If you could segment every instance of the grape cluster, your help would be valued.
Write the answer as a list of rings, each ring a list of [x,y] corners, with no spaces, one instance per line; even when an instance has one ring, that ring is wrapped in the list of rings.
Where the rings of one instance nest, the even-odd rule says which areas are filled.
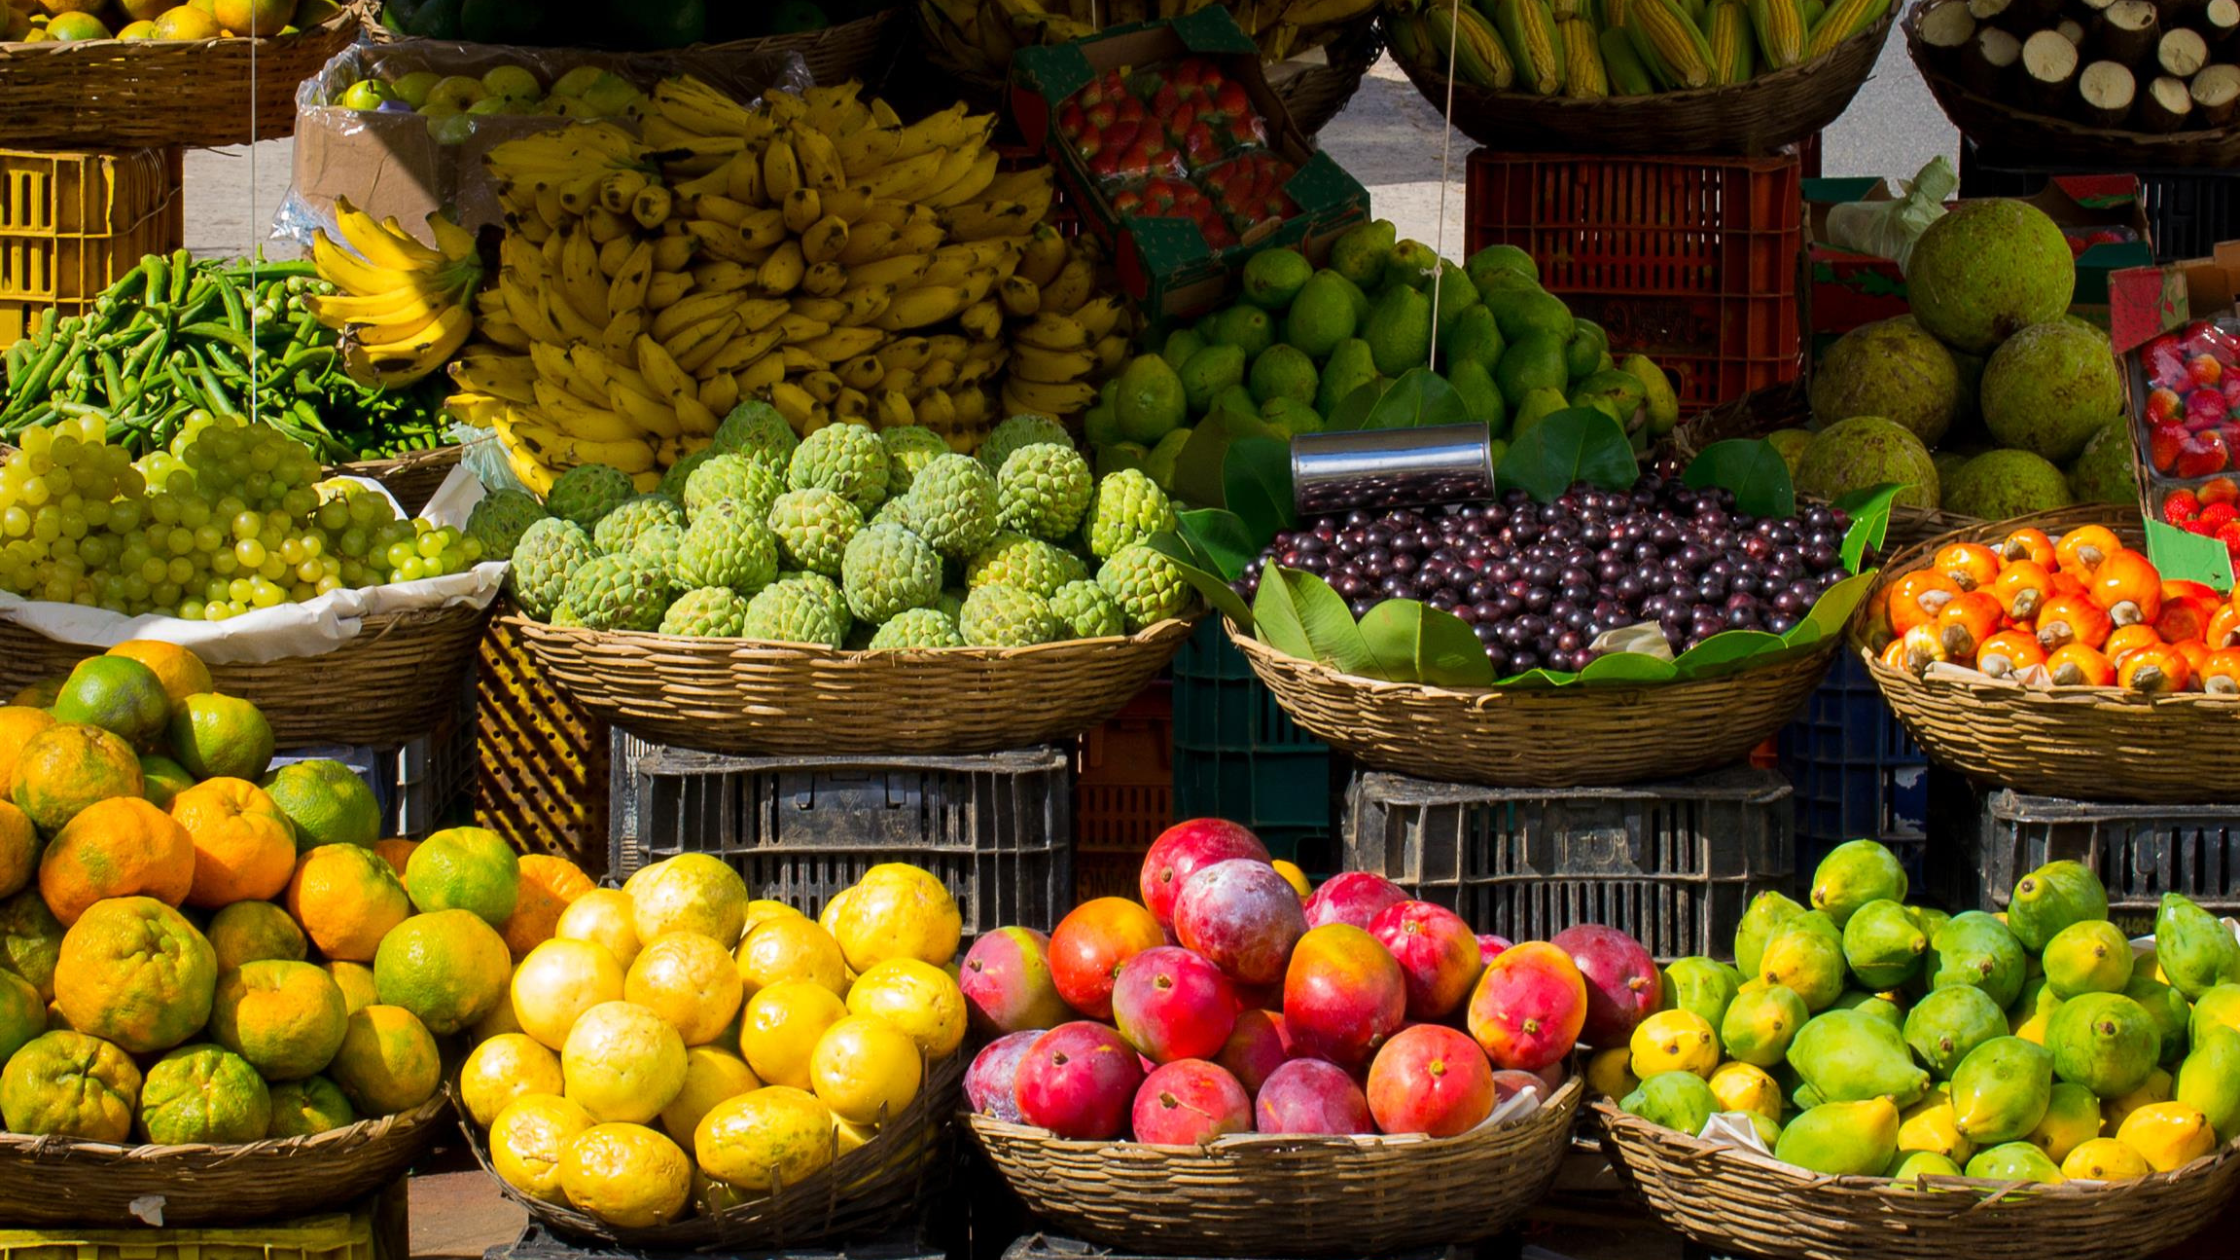
[[[1268,563],[1319,575],[1346,600],[1357,618],[1385,599],[1415,599],[1452,613],[1473,627],[1499,676],[1538,668],[1578,671],[1604,652],[1592,645],[1606,631],[1642,623],[1657,625],[1676,653],[1730,628],[1783,633],[1798,623],[1822,593],[1845,577],[1839,549],[1849,521],[1843,512],[1820,506],[1802,508],[1794,517],[1758,519],[1735,510],[1731,491],[1687,488],[1670,467],[1646,475],[1629,491],[1605,491],[1582,483],[1545,506],[1514,490],[1497,502],[1423,511],[1403,510],[1324,517],[1275,538],[1236,586],[1249,602]]]
[[[96,606],[127,615],[157,614],[213,621],[330,592],[461,572],[480,558],[480,543],[425,520],[400,520],[389,500],[345,482],[321,487],[321,467],[309,448],[277,430],[233,416],[196,412],[169,445],[133,462],[126,447],[111,444],[99,418],[69,419],[22,433],[18,451],[0,465],[0,588],[31,599]]]

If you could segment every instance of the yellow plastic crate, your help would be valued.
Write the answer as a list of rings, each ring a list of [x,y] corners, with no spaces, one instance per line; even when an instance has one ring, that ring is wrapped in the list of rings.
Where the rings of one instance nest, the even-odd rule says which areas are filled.
[[[373,1206],[369,1204],[352,1214],[329,1214],[252,1227],[216,1229],[32,1229],[0,1230],[0,1260],[378,1260]]]
[[[53,306],[62,315],[82,313],[97,295],[138,264],[145,254],[177,250],[183,242],[183,149],[168,147],[111,152],[42,152],[0,149],[0,349],[22,338],[43,310]]]
[[[566,857],[596,875],[607,865],[609,808],[609,727],[575,704],[546,678],[516,632],[493,618],[480,645],[476,683],[476,821],[501,835],[518,851]]]

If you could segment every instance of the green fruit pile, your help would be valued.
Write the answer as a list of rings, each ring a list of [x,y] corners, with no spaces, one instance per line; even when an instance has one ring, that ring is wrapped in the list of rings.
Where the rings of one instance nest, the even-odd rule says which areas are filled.
[[[1662,436],[1678,422],[1678,402],[1663,372],[1643,355],[1614,362],[1604,331],[1540,287],[1538,267],[1527,253],[1510,246],[1491,246],[1458,266],[1419,241],[1397,241],[1393,224],[1380,220],[1355,227],[1333,243],[1328,266],[1317,270],[1299,251],[1276,247],[1254,256],[1244,269],[1238,302],[1165,334],[1156,352],[1139,355],[1108,383],[1083,423],[1103,467],[1141,467],[1165,487],[1194,426],[1222,413],[1243,422],[1241,433],[1284,437],[1340,426],[1340,405],[1363,389],[1382,386],[1410,370],[1432,365],[1436,330],[1436,368],[1498,441],[1509,439],[1556,410],[1590,405],[1647,437]]]
[[[928,428],[830,425],[800,439],[772,407],[745,403],[723,422],[708,450],[676,465],[658,490],[642,495],[619,469],[587,464],[559,476],[542,505],[516,492],[486,498],[466,528],[491,554],[511,557],[508,591],[527,615],[558,625],[875,649],[1010,647],[1132,633],[1189,611],[1196,598],[1179,569],[1147,541],[1177,524],[1169,498],[1141,471],[1126,470],[1097,479],[1060,424],[1041,416],[1017,415],[997,426],[974,455],[959,454]]]
[[[1821,1174],[1888,1177],[1963,1176],[2000,1181],[2122,1180],[2182,1168],[2240,1134],[2240,942],[2227,926],[2177,893],[2163,897],[2152,947],[2136,948],[2108,918],[2107,892],[2088,866],[2057,860],[2019,881],[2005,916],[1904,905],[1909,881],[1886,847],[1860,839],[1838,847],[1816,869],[1808,908],[1772,891],[1757,896],[1738,927],[1734,967],[1706,958],[1679,959],[1666,971],[1664,1008],[1638,1025],[1629,1046],[1600,1051],[1589,1079],[1633,1115],[1694,1134],[1717,1112],[1746,1114],[1777,1159]]]

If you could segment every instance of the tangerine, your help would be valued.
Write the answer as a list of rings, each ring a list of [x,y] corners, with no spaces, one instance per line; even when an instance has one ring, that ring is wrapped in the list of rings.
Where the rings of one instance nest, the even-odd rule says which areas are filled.
[[[208,693],[188,695],[174,711],[169,726],[170,744],[182,763],[198,777],[231,777],[256,780],[265,776],[275,751],[275,738],[267,719],[252,703],[235,697]]]
[[[134,745],[146,745],[163,732],[170,720],[172,701],[154,670],[136,660],[115,656],[99,656],[80,661],[67,677],[51,708],[58,722],[94,725],[110,731]]]
[[[211,778],[177,795],[169,812],[192,839],[194,869],[187,903],[204,908],[225,907],[237,902],[263,902],[285,890],[295,869],[296,850],[291,825],[270,797],[244,778]]]
[[[184,901],[195,881],[196,855],[194,840],[180,823],[142,798],[119,797],[98,801],[81,811],[52,838],[40,861],[39,889],[62,923],[74,925],[91,906],[104,899],[145,895],[173,908]]]
[[[560,917],[572,903],[595,888],[593,881],[574,863],[560,857],[539,854],[521,856],[518,861],[519,893],[514,911],[500,929],[514,958],[520,960],[539,944],[555,937]]]
[[[97,802],[115,798],[142,797],[145,784],[138,761],[129,744],[111,732],[95,726],[59,723],[33,736],[22,747],[14,766],[10,798],[44,834],[58,833],[80,811]]]
[[[349,844],[321,845],[299,855],[285,898],[289,912],[327,959],[363,963],[373,961],[383,938],[412,912],[404,888],[386,864],[371,849]]]
[[[158,679],[175,709],[191,695],[215,692],[215,686],[208,668],[197,655],[184,647],[160,640],[128,640],[108,649],[106,655],[133,660],[148,668]]]
[[[348,1016],[344,1038],[327,1072],[362,1116],[374,1117],[415,1110],[434,1096],[440,1084],[440,1064],[436,1042],[426,1027],[410,1012],[395,1006],[375,1004]]]
[[[325,1069],[341,1047],[348,1019],[347,1003],[340,988],[324,969],[305,961],[259,960],[223,974],[216,988],[209,1021],[209,1033],[216,1042],[247,1060],[268,1081],[304,1079]]]

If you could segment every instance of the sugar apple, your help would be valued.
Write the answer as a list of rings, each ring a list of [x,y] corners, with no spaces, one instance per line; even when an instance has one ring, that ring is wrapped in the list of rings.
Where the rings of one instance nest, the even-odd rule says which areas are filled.
[[[563,472],[555,480],[545,499],[545,510],[552,515],[568,519],[589,531],[602,518],[636,493],[631,477],[607,465],[587,464]]]
[[[686,533],[685,529],[669,524],[657,524],[643,531],[638,537],[629,554],[647,560],[673,576],[678,572],[677,562]]]
[[[488,560],[506,560],[511,558],[522,536],[532,524],[549,516],[532,495],[518,490],[506,489],[487,495],[475,504],[464,527],[465,536],[482,542],[482,558]]]
[[[931,603],[940,593],[942,569],[940,557],[923,538],[897,525],[883,524],[868,526],[849,542],[844,557],[842,585],[851,613],[858,619],[878,624],[903,611]]]
[[[740,454],[715,455],[687,480],[682,501],[688,517],[695,516],[709,503],[729,499],[744,502],[758,518],[766,516],[771,505],[785,489],[781,476]]]
[[[718,427],[708,450],[717,453],[736,453],[744,455],[781,478],[786,474],[791,458],[801,440],[780,413],[767,403],[758,400],[740,403]]]
[[[934,458],[920,471],[904,502],[902,523],[924,537],[943,557],[964,560],[987,546],[995,538],[998,499],[996,478],[970,456],[949,453]]]
[[[945,648],[966,646],[955,621],[951,616],[933,608],[918,608],[904,611],[882,625],[871,638],[868,645],[872,650],[915,648]]]
[[[955,619],[960,615],[964,601],[968,593],[966,590],[953,587],[942,591],[931,607]]]
[[[778,580],[800,582],[819,594],[825,601],[835,620],[845,627],[853,620],[845,596],[838,582],[822,574],[805,571],[781,571],[778,575]]]
[[[793,453],[788,469],[787,484],[794,491],[820,487],[837,492],[864,513],[872,512],[886,496],[889,477],[886,447],[871,428],[853,424],[832,424],[808,436]]]
[[[727,587],[707,587],[687,591],[670,606],[662,620],[659,630],[662,634],[709,638],[740,638],[746,616],[749,600]]]
[[[909,491],[918,472],[934,459],[951,451],[949,445],[937,432],[918,426],[899,426],[879,431],[879,435],[887,450],[889,463],[889,496],[899,496]]]
[[[781,543],[781,559],[788,566],[835,577],[841,573],[844,552],[850,540],[864,527],[863,514],[851,503],[830,489],[814,488],[783,493],[772,504],[766,521]]]
[[[515,550],[507,580],[508,592],[531,618],[549,620],[562,603],[569,574],[599,555],[587,529],[571,520],[559,517],[548,517],[532,523],[523,534]]]
[[[1176,514],[1168,497],[1144,471],[1125,469],[1102,478],[1089,504],[1083,529],[1092,554],[1100,559],[1110,559],[1126,547],[1142,542],[1157,533],[1176,528]]]
[[[1195,593],[1171,559],[1146,545],[1136,544],[1121,549],[1100,567],[1095,581],[1118,605],[1128,631],[1132,634],[1160,621],[1182,615],[1190,609]]]
[[[1065,584],[1088,577],[1083,561],[1051,543],[1016,532],[999,532],[990,544],[971,558],[966,570],[967,586],[1010,585],[1047,599]]]
[[[675,572],[678,583],[686,588],[726,587],[749,596],[774,580],[778,567],[778,538],[745,501],[719,501],[708,505],[688,526],[678,552]]]
[[[845,640],[849,628],[844,621],[834,616],[823,595],[805,582],[788,580],[772,582],[748,601],[740,637],[772,641],[821,645],[837,649]]]
[[[1070,447],[1041,442],[1018,448],[1007,458],[996,478],[1000,523],[1004,528],[1051,540],[1064,539],[1077,529],[1096,485],[1088,461]]]
[[[907,496],[888,498],[869,519],[869,524],[895,524],[907,528],[913,528]]]
[[[580,618],[581,624],[590,629],[652,631],[658,628],[675,592],[669,575],[643,558],[626,554],[600,556],[578,567],[567,581],[563,602]]]
[[[968,645],[987,647],[1022,647],[1052,641],[1065,632],[1047,600],[1037,593],[1009,585],[993,584],[973,588],[965,600],[958,619],[959,633]]]
[[[556,627],[571,628],[583,628],[583,622],[578,614],[574,610],[563,603],[554,610],[548,624]]]
[[[1049,600],[1052,611],[1072,638],[1086,639],[1121,635],[1125,632],[1125,622],[1119,605],[1092,579],[1065,583]]]
[[[685,488],[691,474],[719,452],[711,447],[684,457],[673,464],[665,472],[655,492],[683,502]]]
[[[1008,418],[996,425],[982,442],[975,454],[992,473],[998,473],[1012,452],[1024,446],[1036,444],[1057,444],[1071,447],[1072,440],[1062,424],[1048,416],[1031,413],[1022,413]]]
[[[641,533],[656,525],[672,525],[682,529],[687,523],[683,507],[674,500],[658,494],[646,494],[628,499],[598,521],[593,531],[594,542],[605,554],[623,554],[633,549]]]

